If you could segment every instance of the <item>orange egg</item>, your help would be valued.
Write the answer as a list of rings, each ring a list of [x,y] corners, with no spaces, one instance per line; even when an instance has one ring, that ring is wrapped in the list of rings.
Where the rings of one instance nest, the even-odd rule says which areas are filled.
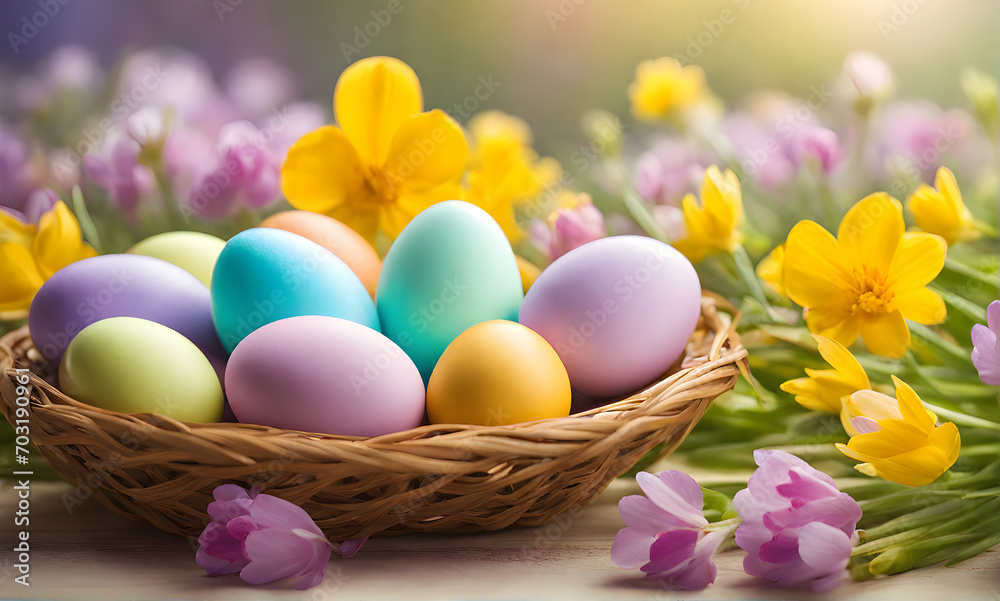
[[[359,234],[348,226],[328,216],[307,211],[293,210],[278,213],[265,219],[259,226],[284,230],[302,236],[328,249],[347,264],[359,278],[371,296],[374,297],[382,265],[381,261],[373,247]]]

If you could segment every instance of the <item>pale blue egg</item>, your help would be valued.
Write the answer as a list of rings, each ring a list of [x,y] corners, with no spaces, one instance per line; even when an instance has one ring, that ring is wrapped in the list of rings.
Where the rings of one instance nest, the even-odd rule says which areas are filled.
[[[379,319],[370,295],[355,273],[340,259],[325,248],[299,235],[273,228],[253,228],[238,234],[228,241],[216,262],[211,281],[212,316],[220,341],[230,353],[242,339],[261,326],[284,318],[307,315],[337,317],[359,323],[379,331]]]
[[[467,202],[447,201],[432,206],[415,217],[403,230],[390,249],[385,259],[377,288],[376,303],[384,334],[406,351],[419,370],[426,383],[445,348],[460,334],[473,325],[495,319],[516,321],[523,296],[520,274],[513,251],[500,226],[483,210]]]

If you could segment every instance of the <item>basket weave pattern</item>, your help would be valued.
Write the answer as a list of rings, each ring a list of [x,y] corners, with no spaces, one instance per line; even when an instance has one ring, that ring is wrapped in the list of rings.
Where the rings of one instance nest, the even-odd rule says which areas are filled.
[[[714,301],[705,297],[698,328],[690,340],[684,362],[655,384],[625,399],[572,416],[510,426],[430,425],[371,439],[321,435],[246,424],[190,424],[155,414],[124,414],[85,405],[66,396],[53,385],[55,371],[33,346],[26,326],[0,338],[0,393],[4,415],[13,422],[16,405],[16,368],[30,368],[30,440],[55,470],[115,512],[144,520],[165,531],[197,537],[207,522],[206,509],[215,487],[222,483],[257,484],[261,490],[299,504],[333,540],[381,533],[498,530],[515,524],[536,527],[575,506],[589,501],[657,444],[665,455],[677,447],[715,398],[734,386],[746,355],[727,316],[717,314]]]

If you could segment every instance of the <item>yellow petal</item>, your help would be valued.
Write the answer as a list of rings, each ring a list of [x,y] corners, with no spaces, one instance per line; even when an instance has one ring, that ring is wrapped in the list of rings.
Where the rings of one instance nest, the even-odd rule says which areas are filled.
[[[838,413],[841,409],[841,399],[855,391],[856,389],[842,381],[833,370],[810,370],[806,369],[809,377],[786,381],[779,387],[784,391],[795,396],[795,400],[801,405],[811,410],[829,413]]]
[[[945,320],[947,313],[946,305],[940,295],[928,288],[920,288],[897,294],[893,299],[891,307],[901,313],[904,318],[926,325],[933,325],[941,323]]]
[[[831,302],[838,297],[844,297],[839,304],[854,302],[849,292],[853,283],[853,277],[842,261],[841,250],[835,238],[817,223],[810,221],[800,221],[790,232],[785,245],[784,278],[786,292],[791,299],[802,307],[813,307]]]
[[[4,210],[0,209],[0,243],[7,242],[23,246],[30,247],[35,237],[37,230],[33,224],[23,222]]]
[[[464,135],[458,124],[443,111],[436,109],[429,112],[412,116],[401,124],[392,140],[384,167],[386,177],[401,187],[406,187],[418,193],[423,193],[448,181],[460,178],[468,161],[469,151]]]
[[[927,433],[931,432],[935,425],[936,417],[925,409],[922,402],[919,397],[911,387],[900,379],[893,375],[892,379],[895,385],[896,395],[898,403],[898,407],[903,420]]]
[[[935,279],[943,267],[946,255],[947,247],[943,239],[935,235],[924,233],[907,233],[904,238],[892,263],[887,276],[886,284],[898,293],[921,288]]]
[[[867,316],[861,321],[860,332],[862,338],[870,351],[875,354],[895,358],[899,358],[904,356],[910,341],[910,334],[904,318],[900,312],[897,310],[890,313],[875,314]]]
[[[97,255],[92,247],[83,242],[81,228],[76,218],[62,201],[58,201],[52,209],[41,216],[38,234],[33,243],[33,253],[38,272],[43,279],[47,279],[60,269],[74,262]]]
[[[373,203],[371,188],[365,184],[363,168],[355,148],[339,128],[331,126],[324,126],[300,138],[290,149],[282,168],[282,190],[289,203],[299,209],[329,214],[343,204],[357,204],[367,199]]]
[[[404,188],[400,192],[397,202],[382,207],[380,227],[391,238],[397,237],[404,227],[418,214],[431,205],[448,200],[454,200],[461,199],[462,192],[457,182],[449,182],[422,193],[418,193]]]
[[[927,433],[903,420],[889,419],[879,421],[880,431],[866,434],[860,434],[851,438],[848,444],[848,448],[868,461],[892,457],[926,445],[927,441]]]
[[[951,170],[945,167],[940,167],[936,173],[935,182],[935,186],[955,216],[960,217],[966,210],[957,181]]]
[[[338,80],[334,95],[334,108],[337,121],[363,161],[371,166],[383,164],[394,135],[405,120],[423,111],[423,100],[419,80],[411,68],[400,60],[388,57],[372,57],[358,61],[347,68]]]
[[[887,395],[870,390],[859,390],[844,400],[840,415],[841,423],[850,436],[858,436],[850,420],[856,417],[865,417],[878,421],[889,419],[902,419],[897,400]]]
[[[806,317],[807,326],[812,333],[818,334],[837,341],[846,347],[854,343],[860,335],[862,319],[850,312],[851,297],[841,292],[835,302],[825,304],[810,308]]]
[[[891,264],[903,237],[905,226],[900,206],[896,200],[884,192],[879,192],[870,195],[855,204],[846,214],[840,225],[837,236],[841,249],[849,264],[873,267],[881,273],[885,273]]]
[[[860,364],[847,348],[835,340],[826,338],[818,335],[812,335],[818,344],[818,350],[823,359],[832,366],[844,383],[858,390],[870,388],[870,382],[866,373]]]
[[[784,245],[782,244],[774,248],[765,258],[761,260],[756,269],[757,276],[767,284],[777,293],[783,296],[787,296],[783,282]]]
[[[523,291],[527,293],[531,286],[535,281],[541,272],[540,268],[519,255],[515,255],[521,279]]]
[[[44,282],[36,267],[34,259],[29,249],[23,245],[7,242],[0,242],[0,274],[3,274],[3,284],[0,288],[0,318],[7,319],[16,319],[26,316],[34,295]]]

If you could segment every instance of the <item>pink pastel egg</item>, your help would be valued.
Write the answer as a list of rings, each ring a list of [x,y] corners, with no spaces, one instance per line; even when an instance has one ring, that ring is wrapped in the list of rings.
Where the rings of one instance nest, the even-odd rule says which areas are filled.
[[[318,433],[370,437],[413,428],[421,423],[425,409],[425,392],[422,379],[416,367],[401,348],[377,331],[352,321],[326,316],[298,316],[271,322],[252,332],[235,347],[227,367],[225,388],[232,411],[240,422]]]

